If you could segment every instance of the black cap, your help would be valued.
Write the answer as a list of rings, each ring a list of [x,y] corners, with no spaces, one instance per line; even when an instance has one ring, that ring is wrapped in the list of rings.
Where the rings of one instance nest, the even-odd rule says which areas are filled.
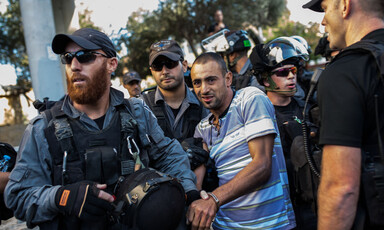
[[[116,52],[112,42],[107,35],[101,32],[94,29],[88,28],[83,28],[76,31],[71,35],[65,34],[57,34],[54,38],[52,42],[52,48],[53,52],[57,54],[61,54],[65,52],[65,49],[69,41],[71,41],[75,43],[81,47],[87,50],[98,50],[100,49],[104,51],[108,57],[116,57]]]
[[[128,72],[124,74],[123,79],[123,84],[125,84],[125,85],[130,83],[131,82],[137,80],[135,81],[141,82],[141,80],[142,80],[140,76],[137,72],[133,71],[129,72]]]
[[[183,52],[181,48],[177,42],[173,40],[162,40],[160,41],[152,44],[150,48],[149,63],[151,66],[153,62],[158,56],[162,55],[174,61],[183,60],[184,56]]]
[[[303,8],[307,8],[314,11],[319,12],[324,12],[321,6],[321,4],[322,0],[311,0],[311,1],[307,3],[302,6]]]

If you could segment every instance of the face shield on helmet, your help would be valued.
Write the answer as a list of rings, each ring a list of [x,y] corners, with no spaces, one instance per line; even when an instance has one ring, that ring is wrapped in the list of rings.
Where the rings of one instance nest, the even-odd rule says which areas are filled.
[[[306,40],[306,39],[303,38],[303,37],[296,35],[290,37],[293,38],[301,43],[306,49],[309,55],[310,54],[312,53],[312,50],[310,46]]]
[[[305,47],[301,43],[294,39],[289,37],[280,37],[275,39],[264,45],[262,52],[262,57],[265,61],[265,66],[272,68],[276,68],[280,64],[286,60],[293,58],[304,59],[302,60],[309,61],[309,55]]]

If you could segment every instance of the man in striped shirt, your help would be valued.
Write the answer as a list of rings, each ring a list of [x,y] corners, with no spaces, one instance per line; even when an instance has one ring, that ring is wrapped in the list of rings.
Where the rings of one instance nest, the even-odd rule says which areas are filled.
[[[195,137],[201,137],[204,141],[204,147],[210,152],[210,156],[216,163],[220,186],[211,193],[200,192],[202,199],[194,201],[188,210],[187,217],[192,224],[192,229],[209,229],[213,220],[212,228],[217,229],[290,229],[295,227],[295,220],[291,202],[289,196],[287,174],[273,106],[266,95],[255,87],[248,87],[235,92],[231,89],[232,73],[227,70],[225,63],[221,57],[214,53],[206,53],[199,56],[194,62],[191,72],[193,86],[196,94],[203,104],[211,113],[199,123],[196,128]]]

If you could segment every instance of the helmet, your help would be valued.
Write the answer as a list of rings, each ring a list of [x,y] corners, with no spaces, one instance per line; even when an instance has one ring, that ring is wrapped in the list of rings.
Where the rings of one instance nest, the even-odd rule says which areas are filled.
[[[204,49],[209,52],[212,52],[228,54],[239,51],[248,50],[252,47],[246,31],[242,30],[236,31],[230,31],[225,29],[203,40],[201,43]]]
[[[129,227],[142,230],[159,229],[175,229],[179,223],[184,212],[185,202],[185,195],[183,187],[178,180],[153,169],[145,168],[137,171],[125,178],[121,178],[116,186],[115,192],[116,196],[115,205],[116,203],[115,216],[117,221],[123,223]]]
[[[240,31],[232,31],[226,34],[226,39],[229,45],[229,47],[225,52],[226,54],[230,54],[231,53],[245,50],[249,50],[251,48],[251,44],[249,39],[247,35],[247,32],[243,30],[238,30]]]
[[[309,55],[307,51],[303,45],[295,39],[288,37],[280,37],[271,41],[266,44],[259,44],[254,47],[250,56],[250,60],[252,64],[253,71],[258,81],[262,85],[264,85],[264,81],[268,76],[268,72],[276,68],[285,64],[291,64],[298,65],[300,60],[309,61]]]
[[[289,37],[280,37],[275,39],[264,45],[262,52],[262,57],[264,58],[266,66],[270,67],[275,68],[280,64],[285,61],[291,58],[298,58],[307,61],[309,60],[309,55],[305,47],[301,43],[294,39]]]
[[[307,50],[308,54],[311,54],[312,52],[312,50],[308,43],[303,37],[296,35],[290,37],[293,38],[300,42]]]

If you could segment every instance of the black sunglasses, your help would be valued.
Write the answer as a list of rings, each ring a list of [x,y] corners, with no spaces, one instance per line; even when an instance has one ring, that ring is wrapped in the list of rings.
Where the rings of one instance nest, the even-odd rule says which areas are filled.
[[[108,56],[99,52],[93,51],[81,50],[76,52],[70,53],[71,52],[64,53],[60,55],[62,64],[71,64],[72,61],[75,56],[78,61],[79,62],[83,64],[88,63],[94,62],[98,54],[106,58],[108,58]]]
[[[279,77],[284,77],[288,76],[291,71],[293,75],[297,73],[297,69],[294,65],[293,67],[285,68],[284,68],[277,70],[273,71],[272,74],[274,74]]]
[[[165,68],[171,69],[175,68],[178,65],[179,61],[175,61],[171,60],[167,59],[169,60],[156,61],[152,63],[151,68],[155,71],[160,71],[162,70],[164,65],[167,67]]]

